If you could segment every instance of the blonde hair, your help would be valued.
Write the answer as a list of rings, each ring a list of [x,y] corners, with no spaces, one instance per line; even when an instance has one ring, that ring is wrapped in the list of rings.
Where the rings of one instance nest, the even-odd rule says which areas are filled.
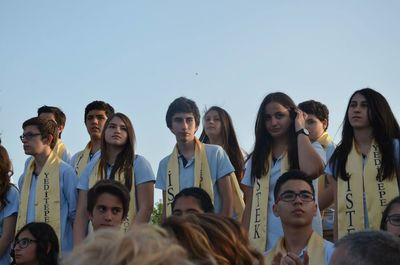
[[[186,251],[171,238],[165,230],[159,227],[148,224],[141,224],[124,234],[119,231],[112,229],[102,229],[90,235],[88,239],[76,248],[66,259],[61,262],[65,265],[83,265],[87,264],[108,265],[194,265],[188,259]]]

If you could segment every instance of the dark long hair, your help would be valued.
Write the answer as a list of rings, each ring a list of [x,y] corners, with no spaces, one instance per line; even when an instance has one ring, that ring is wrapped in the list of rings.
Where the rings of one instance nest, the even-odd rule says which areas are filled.
[[[235,169],[236,176],[240,182],[243,176],[244,164],[244,160],[243,155],[238,142],[231,117],[225,110],[220,107],[216,106],[212,106],[212,107],[208,109],[204,116],[204,120],[206,116],[210,111],[216,111],[218,114],[221,121],[221,129],[222,147],[226,152],[232,164]],[[204,143],[210,143],[209,138],[206,134],[204,128],[200,137],[200,141]]]
[[[9,202],[6,197],[7,193],[9,190],[12,184],[10,182],[10,177],[11,177],[13,173],[12,168],[12,164],[6,149],[1,145],[0,146],[0,210],[4,209],[5,207]]]
[[[39,265],[58,265],[59,248],[59,244],[57,236],[53,228],[49,224],[40,222],[33,222],[27,224],[20,229],[16,235],[14,239],[18,239],[20,234],[27,229],[37,241],[36,255]],[[15,264],[15,253],[13,248],[11,252],[11,257],[13,258],[13,262],[10,264]]]
[[[334,172],[333,176],[336,180],[339,177],[346,181],[350,178],[346,172],[346,165],[349,154],[351,150],[354,137],[354,132],[348,117],[348,112],[351,101],[355,94],[362,94],[366,99],[368,107],[368,119],[373,132],[373,136],[379,147],[382,156],[380,175],[377,176],[377,179],[381,178],[383,180],[387,178],[392,179],[394,174],[398,175],[399,167],[397,164],[395,153],[395,148],[393,140],[400,137],[400,130],[399,125],[385,97],[375,90],[368,88],[366,88],[355,91],[350,97],[343,122],[342,139],[336,148],[329,162]]]
[[[110,175],[110,179],[114,179],[115,173],[120,170],[124,172],[125,178],[125,185],[128,189],[130,191],[133,185],[132,180],[132,175],[133,163],[135,155],[134,151],[135,149],[135,143],[136,139],[134,130],[132,124],[130,120],[125,114],[120,113],[116,113],[109,118],[108,118],[104,128],[106,128],[102,131],[101,142],[101,155],[99,167],[99,172],[102,179],[106,179],[107,173],[108,150],[106,141],[105,140],[105,132],[108,128],[109,124],[114,117],[120,118],[124,123],[126,127],[127,131],[127,140],[122,151],[118,154]]]
[[[271,154],[274,140],[267,130],[265,120],[266,120],[265,113],[267,103],[276,102],[288,109],[291,114],[295,112],[296,106],[292,99],[287,95],[281,92],[275,92],[267,95],[262,102],[259,108],[255,125],[255,143],[253,152],[251,153],[252,161],[251,170],[252,168],[252,176],[259,178],[270,170],[270,165],[266,162],[269,155]],[[299,169],[298,152],[297,138],[295,132],[294,119],[294,115],[290,115],[292,121],[287,133],[288,141],[288,158],[290,169]]]

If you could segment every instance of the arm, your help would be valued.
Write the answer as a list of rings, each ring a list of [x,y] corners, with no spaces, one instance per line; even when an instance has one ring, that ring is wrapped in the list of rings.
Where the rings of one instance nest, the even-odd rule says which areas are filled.
[[[5,255],[7,250],[14,238],[14,234],[16,225],[17,218],[17,214],[15,213],[5,218],[3,222],[3,233],[0,238],[0,257],[1,257]]]
[[[320,176],[323,172],[324,163],[322,159],[314,149],[311,144],[309,137],[301,133],[297,136],[298,152],[299,164],[300,170],[304,171],[308,175],[315,179]],[[306,113],[296,109],[297,115],[295,122],[295,128],[296,132],[302,128],[305,128],[305,120],[307,116]]]
[[[79,190],[78,196],[78,200],[76,213],[76,217],[74,221],[73,232],[74,246],[76,246],[83,241],[86,235],[86,228],[89,221],[89,219],[88,214],[86,209],[87,205],[87,191],[83,190]]]
[[[242,225],[247,231],[249,230],[250,220],[251,211],[253,194],[253,188],[248,186],[244,185],[245,189],[244,190],[244,198],[246,202],[242,220]]]
[[[138,207],[137,212],[133,221],[134,224],[144,223],[148,223],[150,220],[151,215],[153,210],[154,200],[154,181],[149,181],[151,182],[147,182],[137,185],[136,189],[137,207]],[[136,202],[132,202],[130,203],[134,203]]]
[[[230,175],[229,174],[217,180],[217,183],[221,197],[222,206],[221,213],[222,215],[226,216],[231,217],[233,213],[233,199],[232,188],[230,179]]]
[[[318,202],[319,208],[321,211],[327,208],[334,203],[334,195],[333,184],[334,180],[333,177],[332,177],[328,175],[324,175],[320,177],[325,177],[325,189],[321,192],[319,192],[318,197]]]

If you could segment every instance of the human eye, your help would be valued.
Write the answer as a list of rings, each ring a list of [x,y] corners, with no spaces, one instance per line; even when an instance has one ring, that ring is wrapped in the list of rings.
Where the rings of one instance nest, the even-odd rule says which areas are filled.
[[[127,127],[125,126],[121,126],[121,128],[120,126],[121,130],[127,131]]]
[[[271,115],[267,115],[269,114],[265,115],[265,121],[270,121],[271,119]]]
[[[115,215],[119,214],[122,210],[122,209],[118,207],[114,207],[113,209],[112,207],[112,211],[113,215]]]
[[[23,248],[25,247],[28,246],[29,242],[29,239],[25,238],[24,238],[20,240],[19,239],[18,244]]]
[[[182,211],[180,210],[175,210],[174,212],[173,210],[173,215],[177,216],[181,216],[182,215]]]
[[[99,120],[104,120],[107,118],[103,115],[98,115],[97,118]]]
[[[99,205],[96,207],[99,212],[101,213],[105,213],[106,211],[106,207],[102,205]]]
[[[349,106],[349,107],[354,108],[357,106],[357,102],[353,101],[352,101]]]
[[[296,196],[294,192],[290,191],[286,191],[288,192],[285,192],[282,194],[281,195],[282,200],[286,201],[290,201],[294,200],[295,196]]]
[[[368,108],[368,103],[366,102],[362,102],[361,105],[361,107],[366,108]]]
[[[108,126],[108,128],[115,129],[116,127],[117,126],[113,123],[110,123]]]
[[[390,220],[391,223],[396,225],[400,226],[400,214],[394,214],[389,216]]]
[[[309,201],[313,200],[313,196],[312,193],[311,193],[307,191],[301,191],[299,195],[301,199],[306,200],[304,201]]]
[[[276,113],[275,116],[277,119],[281,119],[285,117],[285,114],[280,112],[278,113]]]

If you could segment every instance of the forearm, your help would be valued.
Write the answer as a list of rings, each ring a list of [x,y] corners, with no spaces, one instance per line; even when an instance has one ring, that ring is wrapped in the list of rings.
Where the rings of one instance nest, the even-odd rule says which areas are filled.
[[[324,165],[322,159],[314,149],[309,139],[306,135],[300,134],[297,139],[298,141],[298,150],[299,168],[308,175],[315,179],[320,176],[323,172]]]
[[[74,221],[73,232],[73,239],[74,247],[78,245],[85,239],[87,230],[87,226],[89,221],[89,219],[86,213],[77,212],[77,214]]]
[[[14,238],[14,234],[16,223],[17,216],[18,215],[14,214],[4,219],[3,224],[3,233],[0,238],[0,257],[4,256],[3,255],[7,254],[8,248],[12,242]]]
[[[250,219],[252,203],[252,197],[253,191],[252,187],[245,186],[244,195],[245,200],[246,202],[242,220],[242,226],[248,231],[249,229]]]

